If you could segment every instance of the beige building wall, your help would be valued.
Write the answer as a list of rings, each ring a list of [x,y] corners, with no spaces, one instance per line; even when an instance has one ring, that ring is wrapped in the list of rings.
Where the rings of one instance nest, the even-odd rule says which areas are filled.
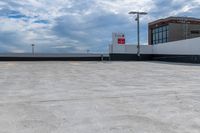
[[[200,37],[200,34],[192,34],[192,31],[200,31],[200,25],[190,24],[182,24],[170,23],[169,26],[169,42],[174,41],[182,40],[187,39],[198,37]]]
[[[181,40],[185,39],[185,30],[184,32],[185,28],[183,24],[179,24],[171,23],[169,25],[169,42],[174,41]]]

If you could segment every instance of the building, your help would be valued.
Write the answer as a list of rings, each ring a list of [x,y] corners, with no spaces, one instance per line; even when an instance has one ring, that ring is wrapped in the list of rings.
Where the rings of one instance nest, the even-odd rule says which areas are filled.
[[[113,39],[112,43],[109,48],[109,58],[110,60],[119,61],[147,61],[151,60],[160,61],[165,61],[195,63],[200,63],[200,44],[199,46],[200,38],[200,19],[184,17],[168,17],[170,18],[162,19],[149,23],[149,45],[140,45],[140,49],[139,50],[136,44],[127,44],[125,41],[125,35],[122,33],[113,33]],[[140,56],[138,56],[138,49],[140,52]]]
[[[156,20],[156,21],[149,23],[149,29],[148,34],[149,38],[148,40],[149,45],[153,45],[163,43],[169,42],[176,41],[193,38],[198,37],[200,37],[200,19],[187,17],[168,17],[168,18]]]

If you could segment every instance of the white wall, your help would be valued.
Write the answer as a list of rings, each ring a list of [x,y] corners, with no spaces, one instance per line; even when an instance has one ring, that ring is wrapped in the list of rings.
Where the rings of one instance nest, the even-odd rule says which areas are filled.
[[[179,41],[171,42],[162,44],[154,45],[153,48],[153,54],[170,54],[174,55],[172,54],[185,55],[200,55],[200,38],[193,38],[195,39],[190,39]]]
[[[153,54],[153,46],[151,45],[141,45],[141,51],[140,49],[141,53],[142,54]]]
[[[137,52],[137,45],[110,45],[110,53],[116,53],[131,54],[136,54]],[[153,48],[152,50],[152,46],[148,45],[141,45],[141,53],[144,54],[152,54]]]
[[[154,45],[141,45],[141,54],[169,54],[174,55],[172,54],[185,55],[200,55],[200,37],[198,38],[190,39],[179,41],[172,42],[160,44]],[[117,53],[132,54],[136,54],[137,52],[137,45],[110,45],[110,53]]]

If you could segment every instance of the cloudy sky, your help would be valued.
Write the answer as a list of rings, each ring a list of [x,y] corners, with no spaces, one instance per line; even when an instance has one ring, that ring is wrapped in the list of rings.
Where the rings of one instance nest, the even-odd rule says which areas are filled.
[[[36,52],[63,52],[84,52],[88,49],[93,52],[107,52],[108,45],[111,41],[111,32],[121,32],[126,33],[127,43],[135,44],[136,40],[136,28],[135,17],[127,14],[130,10],[150,12],[147,16],[143,16],[141,20],[142,43],[147,45],[147,23],[156,19],[169,16],[181,16],[200,17],[200,0],[0,0],[0,52],[31,52],[31,43],[36,44]]]

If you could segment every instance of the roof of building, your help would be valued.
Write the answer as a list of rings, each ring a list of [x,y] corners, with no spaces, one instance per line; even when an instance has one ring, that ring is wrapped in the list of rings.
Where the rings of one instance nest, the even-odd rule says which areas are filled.
[[[185,23],[196,24],[200,24],[200,19],[199,18],[187,17],[180,17],[170,16],[172,17],[168,17],[163,19],[159,19],[155,21],[149,23],[149,25],[161,24],[164,23],[164,24],[167,23]]]

